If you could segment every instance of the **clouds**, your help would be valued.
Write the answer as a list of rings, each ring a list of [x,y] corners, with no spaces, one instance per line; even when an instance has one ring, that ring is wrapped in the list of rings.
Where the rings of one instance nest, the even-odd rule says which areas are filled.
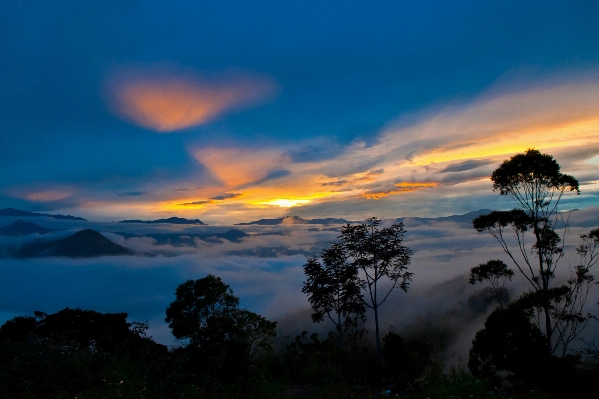
[[[232,109],[262,101],[275,93],[277,86],[272,79],[243,72],[221,74],[222,76],[207,78],[189,68],[176,68],[171,65],[126,67],[113,72],[106,82],[105,94],[109,107],[116,115],[137,125],[162,133],[166,133],[185,129],[203,124]]]
[[[240,193],[225,193],[223,194],[217,195],[206,200],[202,200],[179,204],[185,206],[202,205],[221,202],[225,200],[236,198],[244,195]]]
[[[10,318],[15,315],[31,315],[34,310],[54,312],[68,306],[107,312],[128,312],[130,321],[149,321],[152,335],[161,342],[169,344],[174,342],[164,321],[166,307],[173,300],[176,287],[188,279],[199,279],[211,273],[221,277],[241,299],[243,307],[280,322],[281,334],[294,336],[304,330],[325,332],[332,326],[312,323],[308,303],[300,288],[305,278],[302,267],[308,257],[320,255],[322,250],[338,240],[340,226],[296,225],[262,226],[234,226],[249,234],[235,243],[225,240],[188,240],[186,245],[159,244],[149,237],[126,237],[106,231],[122,231],[123,224],[89,222],[84,226],[79,222],[42,219],[46,227],[94,227],[116,243],[141,251],[162,254],[156,257],[105,257],[90,259],[49,258],[24,260],[0,259],[0,317]],[[467,285],[467,275],[470,268],[489,259],[509,260],[490,235],[476,232],[471,225],[472,215],[433,219],[403,219],[407,231],[404,244],[414,251],[409,269],[415,273],[409,292],[395,291],[381,310],[383,332],[392,326],[401,334],[427,327],[447,328],[456,333],[456,345],[465,354],[476,331],[484,321],[484,314],[470,314],[467,305],[468,298],[483,287]],[[576,265],[577,259],[574,248],[578,243],[578,235],[587,232],[599,224],[597,208],[571,212],[570,220],[571,230],[567,238],[566,257],[561,261],[557,280],[565,280],[569,275],[568,263]],[[137,234],[150,233],[188,234],[224,231],[231,226],[166,226],[126,225]],[[516,276],[513,282],[513,296],[526,289],[527,283]],[[2,239],[2,245],[16,245],[25,241],[23,237]],[[53,238],[62,237],[74,231],[70,230],[49,234]],[[396,220],[385,220],[388,225]],[[589,304],[598,302],[594,298]]]
[[[490,160],[466,160],[468,161],[459,162],[454,164],[448,165],[444,168],[437,173],[461,172],[470,170],[475,169],[494,162]]]
[[[277,169],[288,163],[288,158],[282,153],[276,149],[268,150],[270,149],[259,150],[239,148],[213,147],[209,148],[197,148],[192,151],[196,159],[210,170],[220,181],[226,187],[236,187],[261,180]]]
[[[64,213],[94,215],[105,219],[199,217],[221,223],[285,216],[290,208],[307,216],[358,217],[406,212],[420,216],[464,211],[465,204],[483,200],[491,171],[504,159],[531,146],[555,155],[565,170],[580,179],[589,195],[596,192],[597,154],[593,149],[599,142],[599,78],[593,12],[561,5],[541,10],[535,5],[520,6],[521,19],[511,19],[513,12],[494,5],[467,6],[355,5],[342,10],[335,4],[304,6],[282,4],[268,10],[239,4],[231,11],[203,4],[174,8],[160,2],[150,5],[134,6],[100,5],[92,7],[51,7],[27,5],[6,9],[11,33],[0,42],[0,51],[9,62],[2,77],[2,117],[7,123],[1,141],[0,174],[4,198],[13,206],[34,209],[58,209]],[[182,134],[148,134],[148,130],[161,133],[186,131]]]

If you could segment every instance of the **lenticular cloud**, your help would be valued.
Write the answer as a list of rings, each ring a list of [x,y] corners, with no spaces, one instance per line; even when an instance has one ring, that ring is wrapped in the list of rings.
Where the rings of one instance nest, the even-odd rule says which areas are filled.
[[[206,78],[196,71],[169,67],[153,67],[151,68],[126,68],[113,73],[107,80],[105,95],[111,111],[118,116],[130,122],[158,132],[164,133],[182,130],[205,123],[228,111],[266,99],[276,91],[276,85],[270,78],[244,73],[227,73],[215,78]]]

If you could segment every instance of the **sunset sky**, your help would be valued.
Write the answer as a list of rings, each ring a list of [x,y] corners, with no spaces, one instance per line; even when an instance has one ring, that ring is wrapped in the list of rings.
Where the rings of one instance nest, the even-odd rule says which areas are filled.
[[[6,1],[0,3],[0,207],[76,215],[95,220],[150,219],[174,216],[198,218],[213,225],[289,215],[348,218],[418,216],[434,217],[509,206],[491,188],[490,173],[506,158],[532,147],[555,156],[563,170],[581,181],[581,195],[564,198],[564,209],[599,205],[599,2],[593,1],[266,1]]]

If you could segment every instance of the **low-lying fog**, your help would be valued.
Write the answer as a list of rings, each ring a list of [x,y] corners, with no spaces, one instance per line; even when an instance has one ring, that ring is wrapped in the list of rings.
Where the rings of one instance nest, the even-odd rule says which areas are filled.
[[[103,223],[57,220],[37,217],[26,220],[56,231],[48,234],[19,237],[0,237],[0,247],[4,256],[0,261],[0,324],[17,315],[32,315],[36,309],[50,314],[66,307],[88,309],[104,312],[127,312],[131,321],[149,321],[151,334],[157,341],[171,345],[177,344],[164,321],[166,307],[173,301],[176,286],[189,279],[196,279],[212,274],[221,277],[241,299],[241,306],[278,322],[280,337],[297,335],[303,330],[325,333],[331,326],[326,323],[312,324],[307,298],[300,292],[304,276],[302,267],[307,257],[317,255],[339,236],[339,225],[215,226],[182,226]],[[406,230],[405,244],[414,251],[410,268],[414,274],[413,281],[407,293],[397,289],[381,308],[381,326],[384,333],[390,329],[405,335],[437,334],[446,344],[446,358],[465,359],[473,337],[492,308],[468,298],[485,288],[484,283],[472,287],[467,281],[470,268],[491,259],[501,259],[511,266],[508,258],[490,235],[474,231],[470,215],[435,219],[404,218]],[[109,256],[85,259],[57,257],[15,259],[8,257],[6,249],[37,239],[47,240],[65,237],[84,228],[95,229],[114,242],[137,251],[158,254],[154,257],[132,256]],[[579,235],[599,226],[599,207],[570,212],[570,230],[566,237],[566,256],[559,262],[558,279],[565,280],[578,261],[575,248],[579,243]],[[225,232],[233,228],[249,234],[235,242],[220,238],[207,241],[194,237],[163,245],[151,237],[125,237],[118,232],[142,236],[146,234],[201,234]],[[529,287],[517,273],[514,280],[509,286],[512,299]],[[597,310],[598,290],[594,290],[588,302],[590,310]],[[0,227],[13,222],[17,218],[2,217]],[[386,220],[386,226],[395,220]]]

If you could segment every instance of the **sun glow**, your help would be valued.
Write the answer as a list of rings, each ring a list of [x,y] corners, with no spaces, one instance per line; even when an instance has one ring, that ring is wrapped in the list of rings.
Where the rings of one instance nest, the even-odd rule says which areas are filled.
[[[286,208],[304,205],[310,203],[311,201],[312,200],[299,199],[295,200],[291,199],[278,199],[269,201],[265,202],[260,203],[264,205],[269,205],[282,207]]]

